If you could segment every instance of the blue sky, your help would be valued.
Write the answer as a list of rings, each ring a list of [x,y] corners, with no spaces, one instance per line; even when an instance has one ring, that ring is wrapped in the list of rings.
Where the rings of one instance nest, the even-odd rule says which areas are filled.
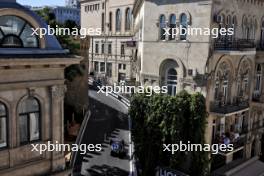
[[[49,5],[47,6],[57,5],[62,6],[60,5],[65,5],[65,0],[17,0],[17,2],[23,5],[38,6]]]

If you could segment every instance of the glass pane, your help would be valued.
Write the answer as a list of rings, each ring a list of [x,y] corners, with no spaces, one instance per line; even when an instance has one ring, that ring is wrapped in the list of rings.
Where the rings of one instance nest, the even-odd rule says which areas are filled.
[[[39,107],[38,101],[36,99],[32,98],[29,98],[27,99],[22,102],[21,103],[19,107],[19,114],[21,114],[26,113],[39,111],[40,108]]]
[[[0,41],[3,37],[3,35],[1,31],[0,32]]]
[[[6,140],[7,138],[6,129],[7,131],[6,126],[6,118],[0,118],[0,148],[2,147],[6,147],[7,145],[7,140]]]
[[[1,28],[5,35],[10,34],[20,35],[18,34],[20,33],[22,28],[25,23],[25,21],[17,17],[13,16],[3,16],[1,17],[0,18],[0,28]]]
[[[5,47],[22,47],[23,45],[20,39],[16,36],[8,36],[4,37],[4,38],[2,42],[2,46]]]
[[[19,116],[19,128],[20,132],[19,130],[20,138],[20,143],[28,142],[28,129],[27,120],[27,116],[25,115],[23,116]]]
[[[23,43],[23,46],[26,47],[32,47],[30,48],[38,47],[38,41],[36,36],[31,35],[33,31],[29,25],[27,24],[25,28],[21,34],[21,36],[20,36]]]
[[[0,104],[0,116],[6,116],[6,109],[4,105],[2,104]]]
[[[29,115],[30,119],[30,141],[32,141],[40,139],[40,135],[39,122],[39,114],[37,113],[32,113]]]

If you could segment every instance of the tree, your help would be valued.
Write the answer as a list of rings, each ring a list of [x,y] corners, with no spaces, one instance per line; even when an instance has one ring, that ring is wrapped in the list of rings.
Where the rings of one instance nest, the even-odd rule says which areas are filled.
[[[135,155],[141,166],[143,176],[155,175],[155,168],[158,166],[169,166],[174,169],[184,171],[191,175],[204,175],[207,173],[208,159],[208,154],[205,152],[177,152],[173,155],[169,152],[163,152],[163,144],[177,144],[181,141],[186,144],[190,141],[191,143],[198,144],[204,144],[205,140],[204,138],[205,134],[206,120],[207,117],[205,103],[205,98],[199,93],[191,95],[184,91],[182,91],[175,97],[163,95],[154,95],[150,97],[143,94],[137,94],[132,97],[131,106],[129,112],[132,122],[132,137],[135,148]]]

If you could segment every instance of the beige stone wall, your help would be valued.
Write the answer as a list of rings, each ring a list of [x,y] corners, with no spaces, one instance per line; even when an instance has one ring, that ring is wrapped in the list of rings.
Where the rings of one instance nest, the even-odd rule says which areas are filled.
[[[121,56],[121,44],[127,41],[131,41],[133,37],[132,32],[133,26],[131,26],[131,30],[125,30],[125,12],[128,7],[132,12],[133,4],[134,0],[125,1],[119,0],[113,0],[107,1],[99,0],[97,1],[85,1],[81,3],[81,27],[84,28],[93,28],[93,29],[102,27],[102,13],[106,14],[105,15],[105,30],[101,36],[91,36],[91,46],[89,50],[90,66],[90,71],[94,71],[94,62],[105,63],[112,63],[112,77],[105,77],[105,72],[95,72],[95,76],[101,78],[107,78],[107,83],[112,84],[118,81],[118,75],[123,72],[129,80],[132,76],[132,70],[131,63],[132,53],[130,49],[125,47],[125,56]],[[116,20],[115,16],[117,9],[121,9],[121,29],[119,33],[115,29]],[[99,10],[84,11],[86,6],[94,5],[95,4],[99,4],[100,6]],[[112,31],[109,30],[109,15],[112,11]],[[126,64],[126,69],[124,70],[118,68],[119,64]],[[95,47],[97,43],[99,46],[99,53],[95,55]],[[108,54],[108,44],[111,44],[112,50],[111,54]],[[104,55],[102,52],[102,44],[105,44]],[[105,7],[103,9],[102,7],[104,3]]]
[[[48,141],[63,143],[64,141],[63,102],[65,89],[64,82],[64,67],[74,61],[64,58],[60,59],[43,59],[47,62],[42,62],[42,64],[36,64],[35,59],[23,59],[19,62],[18,60],[6,59],[1,58],[0,61],[0,101],[6,105],[8,113],[7,123],[8,125],[8,147],[0,151],[1,160],[0,167],[0,175],[24,175],[37,175],[47,173],[65,168],[64,156],[63,152],[47,152],[40,154],[37,152],[32,152],[32,146],[29,144],[21,146],[19,137],[20,132],[19,130],[18,107],[19,103],[26,98],[32,96],[39,100],[41,116],[40,121],[41,139],[38,143],[42,144]],[[60,63],[64,65],[54,64],[55,60]],[[79,63],[78,58],[73,63]]]

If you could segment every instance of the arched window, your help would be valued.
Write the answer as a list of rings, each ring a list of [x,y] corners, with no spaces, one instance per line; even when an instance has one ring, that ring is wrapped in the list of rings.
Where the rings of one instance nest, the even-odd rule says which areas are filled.
[[[39,47],[39,43],[38,38],[36,35],[31,35],[33,32],[32,28],[33,28],[30,24],[23,19],[15,16],[11,16],[7,15],[9,16],[0,16],[0,48],[24,48],[22,47],[29,48],[37,48]]]
[[[165,16],[163,15],[161,15],[159,20],[160,34],[160,40],[165,40],[166,38],[165,31],[166,25]]]
[[[121,10],[119,9],[117,9],[116,14],[116,31],[119,31],[117,32],[121,31]]]
[[[217,75],[216,75],[215,94],[215,100],[221,101],[221,104],[226,104],[228,101],[229,97],[230,85],[229,87],[231,80],[231,76],[230,69],[231,71],[229,64],[226,62],[222,62],[222,64],[221,62],[217,71],[216,70]]]
[[[229,15],[227,16],[226,29],[232,28],[233,26],[232,22],[233,24],[232,20],[231,15]],[[227,38],[229,41],[232,40],[232,35],[227,35]]]
[[[112,31],[112,12],[110,12],[109,15],[109,31]]]
[[[244,39],[250,39],[250,29],[248,23],[249,23],[247,18],[245,16],[243,19],[243,27]]]
[[[131,24],[132,20],[131,17],[132,19],[131,12],[130,8],[129,7],[126,11],[126,17],[125,26],[125,30],[130,30],[131,28]]]
[[[248,62],[249,61],[244,60],[241,64],[239,68],[238,77],[238,95],[239,97],[246,96],[248,95],[249,89],[249,82],[250,66]]]
[[[7,119],[8,113],[7,115],[7,110],[6,106],[2,103],[0,101],[0,148],[6,147],[7,145]]]
[[[168,90],[168,94],[172,96],[175,96],[177,92],[177,72],[174,68],[170,68],[167,72],[167,82]]]
[[[173,13],[170,17],[170,34],[169,39],[171,40],[175,39],[175,36],[171,35],[174,33],[172,32],[175,27],[176,29],[176,17]]]
[[[182,40],[186,40],[187,36],[187,27],[188,25],[187,20],[187,16],[184,12],[182,15],[181,13],[180,20],[180,25],[182,28],[180,38]]]
[[[20,102],[20,103],[18,107],[19,117],[19,125],[20,143],[22,144],[26,144],[35,141],[40,140],[40,107],[39,102],[36,98],[32,98],[30,97]]]

